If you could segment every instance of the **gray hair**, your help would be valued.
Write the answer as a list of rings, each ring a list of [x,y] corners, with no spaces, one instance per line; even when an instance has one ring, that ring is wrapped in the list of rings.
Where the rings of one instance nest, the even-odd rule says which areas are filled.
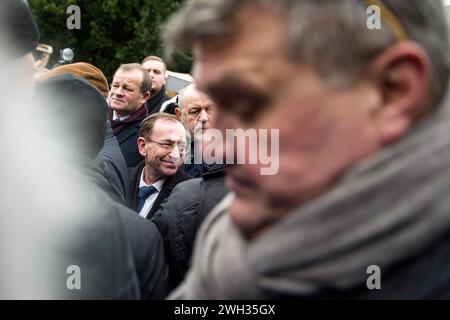
[[[367,26],[367,20],[369,16],[367,12],[368,5],[365,1],[353,0],[280,0],[276,1],[260,0],[190,0],[185,5],[182,11],[173,17],[165,29],[166,52],[169,56],[176,50],[190,49],[195,42],[211,39],[226,39],[233,34],[232,30],[233,20],[237,12],[246,5],[255,4],[283,14],[286,18],[288,31],[287,38],[288,54],[295,60],[313,67],[321,77],[333,85],[350,86],[360,78],[373,58],[398,40],[392,29],[383,24],[381,29],[370,30]],[[432,89],[433,105],[441,100],[447,89],[450,66],[447,24],[442,2],[434,0],[411,0],[407,1],[383,0],[382,3],[391,11],[404,27],[409,39],[421,45],[428,53],[432,67]]]
[[[184,108],[183,101],[184,101],[187,94],[191,91],[195,90],[196,88],[194,83],[191,83],[181,89],[178,94],[178,106],[180,110],[183,110]]]

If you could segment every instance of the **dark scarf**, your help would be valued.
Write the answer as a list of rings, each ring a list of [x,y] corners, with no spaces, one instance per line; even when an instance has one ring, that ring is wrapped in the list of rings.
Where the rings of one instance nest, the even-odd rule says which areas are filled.
[[[450,232],[449,196],[450,184],[450,104],[431,115],[399,142],[379,152],[350,170],[335,187],[320,197],[304,204],[281,220],[259,237],[249,242],[234,225],[226,211],[233,198],[232,193],[207,217],[198,234],[191,269],[185,281],[170,297],[176,299],[255,299],[270,298],[275,295],[304,296],[319,294],[325,288],[343,290],[365,283],[367,278],[366,269],[369,265],[376,264],[383,270],[388,270],[400,262],[421,254],[437,244],[443,236]]]
[[[117,120],[112,120],[113,118],[113,111],[114,110],[110,109],[109,114],[109,118],[111,122],[111,126],[113,130],[113,133],[115,136],[120,133],[121,130],[125,128],[128,124],[136,122],[140,122],[147,117],[148,113],[147,109],[144,104],[144,107],[141,107],[127,118],[123,121]]]
[[[166,100],[165,94],[166,90],[164,85],[159,92],[152,96],[150,98],[146,103],[147,110],[149,115],[159,112],[159,108],[160,108],[162,103]]]

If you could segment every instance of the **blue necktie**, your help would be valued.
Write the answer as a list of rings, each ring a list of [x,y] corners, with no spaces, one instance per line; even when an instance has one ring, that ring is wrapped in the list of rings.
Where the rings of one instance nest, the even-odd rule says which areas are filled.
[[[157,192],[156,188],[153,186],[145,186],[139,188],[137,198],[137,206],[136,211],[139,213],[142,209],[144,205],[146,200],[149,196],[155,192]]]

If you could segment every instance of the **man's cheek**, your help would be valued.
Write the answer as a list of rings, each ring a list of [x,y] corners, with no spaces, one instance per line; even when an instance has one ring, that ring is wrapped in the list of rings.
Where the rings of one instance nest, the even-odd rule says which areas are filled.
[[[157,159],[159,158],[156,150],[150,150],[147,154],[147,158],[149,162],[153,163],[159,160]]]

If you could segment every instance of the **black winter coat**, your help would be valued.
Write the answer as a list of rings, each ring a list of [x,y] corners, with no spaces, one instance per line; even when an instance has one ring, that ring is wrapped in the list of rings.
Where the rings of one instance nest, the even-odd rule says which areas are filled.
[[[176,186],[165,203],[163,203],[152,219],[158,227],[163,237],[166,256],[169,267],[170,276],[172,287],[175,288],[183,279],[189,267],[194,242],[197,231],[206,216],[222,199],[228,191],[225,186],[224,181],[224,168],[218,170],[206,173],[203,177],[189,180],[181,183]]]
[[[116,136],[116,137],[123,155],[125,159],[127,167],[129,168],[134,167],[140,163],[144,158],[140,154],[138,150],[137,141],[139,136],[140,124],[141,120],[127,124]]]
[[[141,217],[134,212],[123,205],[113,201],[111,201],[116,199],[111,198],[107,205],[113,210],[118,213],[125,228],[125,232],[129,244],[137,275],[142,300],[143,299],[164,299],[169,292],[170,287],[169,284],[168,268],[165,257],[162,238],[158,229],[153,223]],[[98,189],[110,194],[110,186],[106,180],[97,169],[86,164],[84,167],[84,174],[95,184]]]
[[[105,136],[104,145],[97,156],[95,160],[96,163],[102,171],[105,177],[110,183],[112,187],[120,198],[120,203],[125,203],[126,193],[126,187],[128,180],[128,172],[126,163],[116,137],[113,134],[110,123],[108,120]]]

